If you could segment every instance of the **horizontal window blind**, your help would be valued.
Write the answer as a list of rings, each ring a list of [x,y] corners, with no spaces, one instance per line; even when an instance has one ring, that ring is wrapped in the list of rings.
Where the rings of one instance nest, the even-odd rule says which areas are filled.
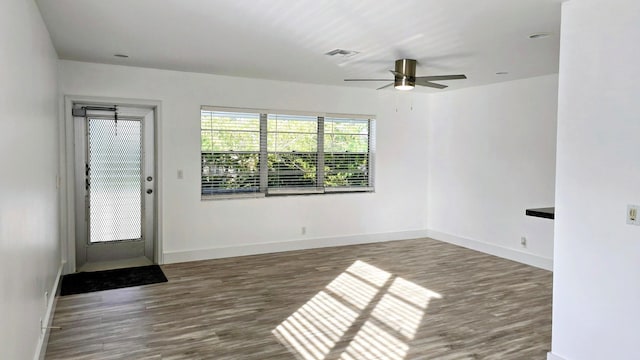
[[[202,195],[213,194],[258,192],[260,187],[260,114],[250,113],[240,113],[209,111],[201,110],[201,155]]]
[[[296,188],[317,188],[317,149],[318,145],[317,140],[318,129],[317,117],[274,114],[268,114],[267,120],[268,192],[274,192],[279,189]]]
[[[275,113],[269,114],[260,110],[246,110],[236,112],[228,108],[203,107],[201,111],[201,195],[254,196],[363,191],[373,191],[372,164],[373,129],[372,120],[365,117],[335,115],[331,117]]]
[[[324,121],[324,186],[328,188],[344,188],[361,187],[366,188],[370,187],[369,166],[370,159],[369,148],[370,137],[369,120],[326,117]]]

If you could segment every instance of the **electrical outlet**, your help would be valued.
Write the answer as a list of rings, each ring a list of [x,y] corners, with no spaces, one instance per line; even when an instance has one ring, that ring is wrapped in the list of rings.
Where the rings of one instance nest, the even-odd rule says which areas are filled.
[[[306,226],[302,226],[301,229],[301,234],[304,235],[306,234]]]
[[[524,236],[522,236],[520,240],[520,242],[521,246],[526,248],[527,246],[527,238]]]
[[[182,179],[184,178],[184,174],[182,169],[178,169],[177,172],[177,179]]]
[[[640,206],[636,205],[632,205],[630,203],[627,207],[626,219],[626,223],[632,225],[640,225]]]

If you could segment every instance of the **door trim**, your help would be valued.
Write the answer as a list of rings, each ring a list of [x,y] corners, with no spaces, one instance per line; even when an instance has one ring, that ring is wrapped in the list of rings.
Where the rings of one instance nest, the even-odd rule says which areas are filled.
[[[76,168],[76,184],[75,189],[76,203],[76,267],[82,269],[85,263],[89,262],[113,260],[143,256],[155,263],[154,239],[155,221],[155,200],[156,194],[150,195],[145,193],[146,188],[155,191],[155,138],[154,123],[155,113],[154,108],[149,106],[133,107],[118,106],[118,113],[117,122],[114,114],[93,110],[86,110],[85,116],[74,116],[76,156],[75,160]],[[139,125],[140,133],[139,143],[140,147],[134,150],[140,155],[140,177],[138,178],[140,207],[140,237],[136,239],[117,239],[113,241],[95,243],[90,241],[90,237],[93,220],[89,215],[89,204],[93,190],[87,189],[89,173],[79,165],[90,163],[90,124],[95,121],[96,125],[100,124],[118,127],[119,120],[134,126]],[[92,104],[76,102],[73,107],[84,106],[91,106]],[[152,176],[152,180],[146,180],[146,176]],[[92,164],[98,168],[100,164]]]
[[[155,115],[154,120],[155,154],[155,199],[154,204],[155,208],[154,229],[154,264],[164,264],[162,241],[163,237],[161,232],[162,224],[163,204],[162,147],[162,135],[161,131],[162,107],[161,101],[153,100],[71,95],[65,95],[62,100],[60,119],[60,176],[59,191],[61,212],[60,221],[61,260],[65,263],[64,274],[76,272],[76,252],[75,213],[76,209],[74,185],[75,181],[75,168],[74,119],[71,112],[74,103],[89,103],[108,106],[112,105],[125,106],[141,106],[153,108]]]

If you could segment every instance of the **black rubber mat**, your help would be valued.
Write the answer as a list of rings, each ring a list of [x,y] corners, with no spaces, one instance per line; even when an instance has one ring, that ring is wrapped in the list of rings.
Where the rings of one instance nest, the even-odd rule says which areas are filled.
[[[62,279],[61,292],[61,296],[91,292],[114,289],[144,285],[164,282],[168,281],[158,264],[146,266],[90,272],[81,272],[72,274],[64,275]]]

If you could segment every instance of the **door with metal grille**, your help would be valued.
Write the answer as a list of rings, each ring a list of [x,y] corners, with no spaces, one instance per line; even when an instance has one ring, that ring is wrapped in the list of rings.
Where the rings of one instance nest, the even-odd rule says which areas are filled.
[[[83,115],[75,118],[76,132],[76,194],[81,196],[76,196],[76,268],[82,267],[86,263],[145,258],[154,263],[154,236],[153,232],[154,206],[153,109],[89,106],[79,106],[75,113]]]

